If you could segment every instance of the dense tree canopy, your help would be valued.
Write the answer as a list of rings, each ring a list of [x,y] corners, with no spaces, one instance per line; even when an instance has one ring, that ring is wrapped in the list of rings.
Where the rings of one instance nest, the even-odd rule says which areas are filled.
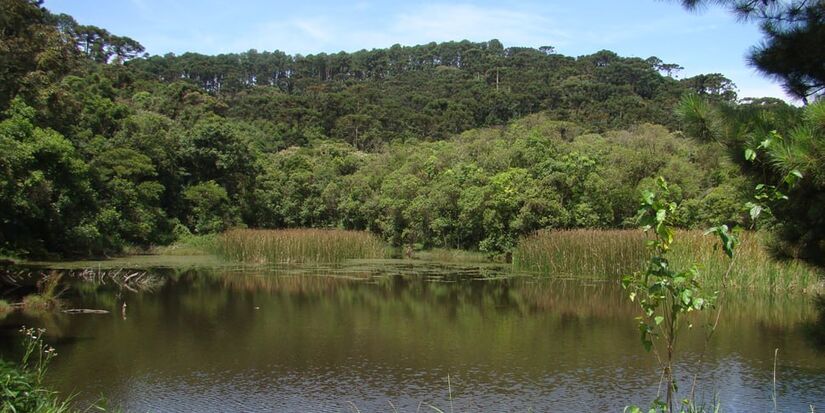
[[[53,253],[86,255],[115,252],[127,245],[166,244],[181,234],[217,232],[233,226],[278,227],[338,227],[371,230],[393,243],[478,249],[495,253],[509,250],[520,236],[541,228],[614,227],[628,225],[634,214],[636,191],[660,173],[672,180],[685,205],[679,220],[684,227],[715,221],[738,222],[745,219],[738,207],[745,181],[719,155],[718,142],[697,143],[681,138],[674,110],[684,93],[693,92],[721,105],[736,101],[734,84],[718,73],[677,80],[678,65],[655,59],[625,58],[607,50],[576,58],[560,55],[550,46],[538,48],[506,47],[496,40],[476,43],[464,41],[303,56],[271,51],[206,56],[197,54],[144,56],[140,43],[47,11],[35,0],[2,1],[0,67],[0,251],[28,255]]]

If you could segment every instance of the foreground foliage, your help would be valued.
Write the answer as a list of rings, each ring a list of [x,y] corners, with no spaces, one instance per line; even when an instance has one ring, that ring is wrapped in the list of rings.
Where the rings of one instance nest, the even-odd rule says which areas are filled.
[[[24,336],[24,354],[20,365],[15,364],[0,360],[0,412],[11,412],[55,413],[70,411],[68,403],[60,399],[56,392],[47,389],[42,385],[48,364],[57,354],[54,349],[43,342],[42,337],[44,329],[24,328],[20,330]]]
[[[691,329],[693,324],[684,320],[688,314],[714,308],[719,295],[718,291],[706,289],[699,281],[699,269],[695,264],[679,267],[671,264],[670,255],[675,235],[672,217],[678,205],[670,199],[670,188],[664,179],[658,178],[657,191],[643,191],[639,217],[639,222],[651,237],[645,244],[650,253],[646,268],[622,279],[622,286],[628,290],[629,300],[638,303],[643,315],[637,317],[641,343],[647,351],[653,351],[662,369],[662,380],[667,388],[664,402],[657,399],[656,404],[662,411],[673,412],[678,390],[676,374],[674,370],[676,345],[685,323]],[[728,258],[733,259],[734,250],[740,241],[725,225],[709,230],[719,235],[722,241],[721,246]],[[692,394],[685,403],[689,408],[693,402]],[[724,285],[727,275],[726,271],[722,276]],[[714,324],[709,326],[710,331],[716,328]]]
[[[811,104],[800,111],[771,105],[748,105],[736,107],[712,104],[693,96],[687,96],[679,108],[679,113],[689,134],[702,140],[719,142],[726,147],[732,160],[739,165],[742,171],[756,182],[755,201],[750,204],[751,215],[758,216],[762,211],[776,219],[773,227],[777,242],[772,246],[782,255],[802,258],[822,267],[825,263],[825,155],[825,99]]]

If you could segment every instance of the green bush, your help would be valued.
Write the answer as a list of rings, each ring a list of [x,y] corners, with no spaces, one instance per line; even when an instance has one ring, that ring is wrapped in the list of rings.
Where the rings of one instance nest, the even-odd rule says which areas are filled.
[[[65,402],[58,401],[56,392],[43,388],[35,374],[19,368],[15,364],[0,360],[0,412],[12,412],[53,413],[70,411]]]

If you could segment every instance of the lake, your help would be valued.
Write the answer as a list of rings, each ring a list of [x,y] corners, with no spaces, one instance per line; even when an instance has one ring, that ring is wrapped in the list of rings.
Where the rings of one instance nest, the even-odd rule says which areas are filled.
[[[133,292],[111,284],[97,285],[66,277],[65,308],[109,309],[109,314],[53,314],[38,317],[17,313],[1,321],[4,353],[11,352],[20,324],[47,328],[47,340],[59,353],[49,370],[49,385],[85,403],[102,397],[130,412],[249,411],[318,412],[433,412],[620,411],[629,404],[647,404],[655,398],[661,377],[653,354],[643,351],[634,319],[639,309],[628,301],[618,282],[544,278],[513,274],[504,265],[419,262],[407,260],[355,261],[336,266],[245,267],[215,263],[174,266],[162,259],[137,261],[158,281],[149,291]],[[779,349],[776,372],[777,403],[781,412],[825,411],[825,349],[817,337],[823,326],[809,296],[764,297],[727,294],[718,331],[706,346],[702,318],[695,318],[693,330],[686,330],[677,350],[680,395],[688,393],[695,373],[698,377],[695,397],[712,405],[717,399],[725,412],[773,411],[774,350]]]

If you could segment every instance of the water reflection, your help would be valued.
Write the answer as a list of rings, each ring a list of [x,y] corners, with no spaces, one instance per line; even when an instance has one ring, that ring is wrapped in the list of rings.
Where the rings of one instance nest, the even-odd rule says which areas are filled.
[[[646,403],[654,396],[659,379],[653,356],[642,351],[634,325],[635,310],[616,283],[510,277],[500,266],[419,265],[384,263],[355,263],[344,267],[226,268],[191,270],[159,269],[164,282],[153,291],[136,293],[107,285],[78,284],[65,297],[72,305],[112,310],[109,315],[55,315],[36,321],[16,314],[2,322],[9,328],[20,322],[44,324],[61,353],[52,370],[51,381],[65,392],[80,391],[80,398],[94,399],[101,394],[130,411],[350,411],[350,401],[361,411],[392,411],[389,401],[400,411],[416,411],[421,402],[448,409],[451,389],[455,411],[620,411],[628,403]],[[825,410],[825,361],[806,332],[818,321],[814,307],[801,297],[781,298],[737,297],[729,295],[720,328],[704,358],[698,356],[703,346],[702,331],[691,332],[678,350],[686,386],[692,372],[699,373],[699,396],[708,400],[719,397],[728,412],[771,409],[773,350],[780,347],[778,403],[786,411]],[[119,312],[123,301],[129,305],[125,321]]]
[[[814,319],[803,324],[803,330],[810,344],[825,354],[825,295],[819,295],[813,299],[813,305],[817,314]]]

